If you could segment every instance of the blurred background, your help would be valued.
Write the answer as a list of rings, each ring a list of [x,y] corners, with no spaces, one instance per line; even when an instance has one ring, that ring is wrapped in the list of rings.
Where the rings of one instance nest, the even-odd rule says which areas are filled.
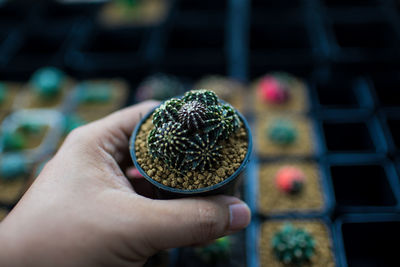
[[[251,125],[256,143],[253,159],[245,174],[241,193],[253,211],[254,219],[249,229],[202,249],[184,248],[161,253],[149,262],[150,266],[286,266],[272,260],[269,250],[269,226],[289,221],[319,221],[326,230],[327,239],[318,239],[321,247],[327,247],[326,261],[320,262],[315,256],[311,266],[399,266],[395,246],[389,245],[400,238],[400,0],[184,0],[44,1],[0,0],[0,221],[10,211],[70,131],[78,126],[102,117],[124,106],[152,98],[163,100],[196,88],[212,89],[246,116]],[[315,194],[321,197],[321,205],[299,207],[305,198],[315,198],[305,193],[299,198],[277,196],[278,203],[289,203],[275,211],[271,208],[273,199],[266,199],[266,207],[261,196],[277,189],[265,181],[276,166],[297,164],[302,169],[304,161],[313,165],[318,185]],[[263,134],[271,127],[266,117],[286,118],[297,129],[300,142],[308,147],[294,145],[294,149],[282,148],[275,149]],[[269,86],[292,91],[291,104],[278,109],[274,105],[257,102],[258,93]],[[274,81],[285,85],[276,87]]]

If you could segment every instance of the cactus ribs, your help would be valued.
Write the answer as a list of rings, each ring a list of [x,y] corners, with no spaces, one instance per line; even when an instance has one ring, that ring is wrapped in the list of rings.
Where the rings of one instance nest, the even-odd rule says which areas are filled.
[[[181,99],[173,98],[165,102],[155,110],[152,117],[143,124],[137,136],[136,143],[136,155],[139,163],[147,174],[155,180],[167,186],[183,189],[196,189],[210,186],[219,183],[234,173],[244,159],[247,151],[247,133],[235,109],[228,104],[220,102],[217,96],[212,91],[204,90],[193,90],[185,94]]]

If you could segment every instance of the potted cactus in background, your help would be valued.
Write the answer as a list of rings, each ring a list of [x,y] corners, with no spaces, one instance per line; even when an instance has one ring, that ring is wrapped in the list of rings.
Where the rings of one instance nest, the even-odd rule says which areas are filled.
[[[314,255],[316,243],[312,235],[305,230],[301,228],[295,228],[291,223],[286,223],[280,231],[276,232],[272,239],[271,244],[276,258],[281,262],[285,264],[300,265],[310,261],[311,257]]]
[[[248,161],[252,145],[250,131],[246,121],[232,106],[219,100],[214,92],[202,89],[189,91],[181,98],[173,98],[165,102],[144,118],[136,128],[132,136],[130,150],[135,165],[144,177],[158,189],[159,197],[179,197],[187,195],[198,195],[224,193],[233,194],[236,178],[243,169]]]

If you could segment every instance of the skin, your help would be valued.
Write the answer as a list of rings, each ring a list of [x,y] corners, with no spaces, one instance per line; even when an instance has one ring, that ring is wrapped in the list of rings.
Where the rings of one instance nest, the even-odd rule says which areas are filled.
[[[174,200],[157,200],[150,198],[152,195],[141,179],[136,179],[131,183],[122,172],[129,166],[128,145],[130,135],[138,120],[157,104],[156,102],[145,102],[116,112],[108,117],[73,130],[52,160],[48,162],[39,176],[11,213],[0,224],[0,266],[142,266],[150,256],[163,249],[205,243],[220,237],[240,230],[247,226],[250,220],[250,212],[246,204],[234,197],[220,196]]]

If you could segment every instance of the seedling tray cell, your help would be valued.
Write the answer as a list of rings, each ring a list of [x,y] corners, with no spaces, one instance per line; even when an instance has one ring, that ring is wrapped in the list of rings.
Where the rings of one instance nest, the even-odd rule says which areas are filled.
[[[62,50],[63,45],[68,33],[58,33],[52,34],[32,32],[30,33],[25,33],[22,38],[21,43],[13,57],[11,57],[6,67],[6,71],[27,77],[31,75],[38,68],[50,65],[57,65],[59,68],[62,64],[62,61],[59,61],[59,54]]]
[[[387,161],[371,161],[351,163],[347,161],[330,163],[326,169],[328,180],[331,184],[332,192],[334,199],[336,208],[336,212],[340,213],[363,212],[395,212],[399,206],[399,191],[400,187],[396,172],[393,164]]]
[[[252,0],[251,2],[254,10],[258,10],[261,8],[269,9],[272,8],[281,8],[279,9],[295,8],[300,7],[302,3],[302,0],[283,0],[279,1],[269,0]]]
[[[223,0],[217,1],[209,0],[203,1],[205,0],[178,0],[177,2],[177,6],[179,10],[183,11],[208,12],[216,12],[223,11],[227,8],[228,4],[228,0]]]
[[[380,0],[323,0],[324,5],[328,7],[340,7],[342,8],[351,7],[372,6],[376,6],[380,4]]]
[[[326,154],[330,157],[346,158],[351,159],[356,155],[362,157],[367,155],[380,154],[386,153],[387,147],[382,128],[376,117],[371,117],[373,118],[362,120],[364,119],[356,119],[348,118],[319,120],[319,125],[320,133],[318,137],[320,138],[320,153]]]
[[[312,84],[311,91],[315,105],[315,112],[331,117],[336,117],[361,116],[370,114],[373,112],[374,104],[369,85],[367,81],[361,77],[335,75],[327,79],[316,79]]]
[[[378,103],[379,107],[387,109],[393,109],[400,110],[400,77],[398,73],[389,73],[391,74],[378,75],[374,76],[371,80],[372,80],[372,85],[374,89],[375,96]]]
[[[69,60],[71,66],[78,71],[93,73],[100,75],[107,75],[124,72],[132,72],[145,66],[144,51],[151,33],[151,29],[142,28],[113,30],[101,29],[97,29],[93,30],[89,25],[88,28],[80,33],[80,42],[76,42],[71,58]]]
[[[400,237],[400,215],[387,214],[381,215],[375,214],[373,215],[350,215],[341,217],[336,221],[334,226],[336,245],[338,251],[340,266],[345,267],[373,267],[378,266],[393,267],[398,266],[398,248],[397,244]]]

